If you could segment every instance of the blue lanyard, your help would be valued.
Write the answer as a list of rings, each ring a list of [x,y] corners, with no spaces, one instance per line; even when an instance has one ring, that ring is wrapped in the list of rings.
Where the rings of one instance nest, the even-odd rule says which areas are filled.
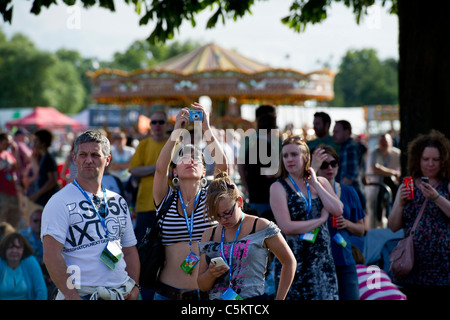
[[[307,214],[309,214],[311,210],[312,206],[311,193],[309,184],[307,181],[305,182],[307,189],[308,195],[308,199],[306,199],[306,198],[300,190],[299,188],[293,179],[289,174],[288,177],[295,188],[297,192],[298,195],[304,200],[307,205]]]
[[[237,239],[240,232],[241,226],[244,219],[244,213],[242,213],[242,216],[241,221],[236,232],[234,241],[233,242],[230,249],[229,259],[226,259],[224,248],[225,229],[226,228],[222,227],[221,239],[220,248],[220,253],[223,259],[228,262],[229,270],[229,285],[231,288],[232,272],[232,264],[234,248]]]
[[[191,215],[191,217],[189,218],[183,198],[180,190],[178,190],[178,193],[180,200],[183,212],[185,219],[188,232],[190,236],[190,240],[189,244],[191,248],[192,244],[192,237],[194,226],[194,214],[195,208],[201,193],[201,188],[200,188],[197,193],[195,197],[193,208]]]
[[[80,191],[82,193],[86,199],[92,206],[104,229],[106,234],[106,237],[108,237],[108,232],[105,220],[99,213],[96,207],[95,207],[87,193],[86,193],[84,189],[83,190],[75,178],[75,180],[73,182],[74,184]],[[103,196],[105,204],[105,217],[108,209],[107,206],[107,204],[106,191],[104,187],[105,186],[102,186]]]

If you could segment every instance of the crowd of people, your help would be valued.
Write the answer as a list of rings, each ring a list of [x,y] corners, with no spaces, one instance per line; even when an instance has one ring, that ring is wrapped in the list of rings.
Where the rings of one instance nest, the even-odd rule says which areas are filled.
[[[304,300],[417,299],[443,296],[450,287],[450,265],[448,253],[450,237],[450,141],[436,130],[409,142],[407,174],[413,178],[414,197],[410,199],[401,178],[400,153],[389,133],[382,134],[374,150],[355,139],[349,121],[336,120],[333,130],[331,117],[322,111],[314,114],[315,139],[308,140],[301,136],[277,131],[276,108],[264,104],[256,110],[256,130],[241,137],[215,129],[210,123],[209,114],[199,103],[193,103],[190,108],[181,108],[169,131],[169,120],[164,110],[155,108],[150,114],[151,134],[132,146],[123,131],[88,130],[75,137],[61,171],[51,151],[52,132],[42,128],[31,135],[19,129],[14,134],[0,133],[0,299],[43,300],[47,299],[242,300]],[[423,203],[426,203],[425,213],[416,231],[414,269],[405,277],[378,269],[381,280],[374,286],[369,283],[371,269],[364,264],[360,239],[387,220],[392,232],[403,231],[407,236]],[[165,261],[155,288],[142,288],[139,283],[140,263],[137,249],[146,232],[156,221],[161,229],[161,239],[165,252]],[[393,204],[387,217],[381,204],[388,196]],[[367,184],[377,186],[375,197],[365,193]],[[191,109],[203,114],[198,122],[190,117]]]

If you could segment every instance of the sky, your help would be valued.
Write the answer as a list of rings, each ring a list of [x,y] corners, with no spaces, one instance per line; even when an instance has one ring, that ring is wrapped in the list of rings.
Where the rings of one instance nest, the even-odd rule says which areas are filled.
[[[206,21],[213,13],[208,9],[198,15],[196,28],[185,22],[173,39],[180,42],[188,40],[199,41],[206,44],[212,42],[225,48],[235,50],[245,56],[274,67],[289,67],[305,73],[320,69],[326,61],[336,71],[347,50],[359,50],[365,48],[375,48],[380,59],[393,58],[398,59],[398,17],[387,13],[388,9],[378,5],[374,7],[359,25],[357,25],[352,10],[339,3],[334,3],[328,13],[328,18],[320,24],[308,25],[304,33],[297,33],[282,24],[280,20],[289,13],[289,7],[293,0],[271,0],[267,1],[256,1],[251,13],[238,21],[228,20],[224,26],[220,21],[213,30],[206,30]],[[31,1],[15,1],[12,26],[0,21],[0,27],[9,37],[16,32],[21,32],[30,38],[38,48],[53,52],[61,48],[71,49],[79,51],[83,57],[104,60],[111,60],[115,52],[124,52],[135,40],[143,40],[150,35],[153,25],[151,21],[145,26],[139,26],[139,17],[135,12],[133,6],[127,5],[122,1],[115,1],[116,12],[97,7],[82,9],[80,0],[74,7],[68,7],[60,0],[58,5],[43,9],[39,16],[29,13]]]

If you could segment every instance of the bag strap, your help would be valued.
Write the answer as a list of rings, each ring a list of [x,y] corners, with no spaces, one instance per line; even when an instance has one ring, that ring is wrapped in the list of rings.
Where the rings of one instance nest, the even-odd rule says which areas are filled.
[[[411,230],[410,229],[410,234],[412,234],[414,233],[423,214],[425,209],[428,202],[428,199],[425,198],[424,203],[423,203],[420,211],[417,217]]]

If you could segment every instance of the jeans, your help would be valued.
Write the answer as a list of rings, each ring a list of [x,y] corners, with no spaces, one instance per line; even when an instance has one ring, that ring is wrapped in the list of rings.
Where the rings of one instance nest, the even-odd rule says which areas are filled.
[[[173,300],[162,295],[157,292],[155,292],[153,298],[153,300]]]
[[[336,271],[338,280],[339,300],[360,300],[359,286],[357,274],[355,265],[350,265],[348,266],[336,266]]]

